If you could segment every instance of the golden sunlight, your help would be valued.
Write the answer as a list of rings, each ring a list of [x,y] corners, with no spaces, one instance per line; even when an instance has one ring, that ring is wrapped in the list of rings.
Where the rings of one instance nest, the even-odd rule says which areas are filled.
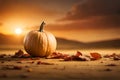
[[[20,28],[16,28],[15,31],[16,34],[19,35],[22,33],[22,29]]]

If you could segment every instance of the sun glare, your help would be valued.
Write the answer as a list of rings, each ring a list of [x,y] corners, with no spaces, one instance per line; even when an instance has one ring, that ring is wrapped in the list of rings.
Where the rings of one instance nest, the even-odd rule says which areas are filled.
[[[22,33],[22,29],[20,28],[16,28],[15,31],[16,34],[19,35]]]

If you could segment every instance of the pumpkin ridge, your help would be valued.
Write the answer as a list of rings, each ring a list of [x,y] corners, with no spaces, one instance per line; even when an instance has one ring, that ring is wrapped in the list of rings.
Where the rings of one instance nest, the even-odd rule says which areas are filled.
[[[48,43],[43,40],[45,40],[43,35],[45,34],[43,32],[39,34],[40,36],[38,41],[39,41],[38,45],[39,44],[44,43]],[[43,49],[47,46],[43,44],[41,46],[42,52],[46,52],[46,49]],[[41,53],[41,51],[38,52],[42,54],[40,56],[44,57],[46,54]],[[40,42],[40,41],[41,41],[42,42]]]
[[[31,48],[32,44],[28,44],[32,42],[33,38],[33,36],[32,39],[31,37],[32,35],[30,34],[33,32],[29,32],[28,35],[30,36],[26,38],[28,39],[27,41],[26,43],[25,41],[26,45],[30,45],[31,46],[27,46],[25,47],[28,53],[30,52],[30,55],[32,51]],[[30,39],[31,38],[31,39],[32,40],[28,40]]]
[[[47,40],[47,46],[46,55],[48,55],[48,47],[49,49],[48,45],[49,47],[49,42],[47,33],[44,32],[46,36]]]
[[[28,35],[30,35],[28,38],[30,38],[32,39],[28,41],[27,46],[28,44],[30,45],[28,48],[28,50],[27,48],[28,52],[32,52],[31,47],[30,46],[32,46],[32,44],[29,44],[30,43],[28,42],[32,43],[31,42],[33,39],[33,37],[31,38],[32,35],[31,35],[31,31]]]
[[[33,36],[34,35],[31,39],[30,41],[35,43],[30,46],[35,46],[33,47],[37,46],[35,45],[36,41],[34,40],[38,37],[37,36],[35,32],[34,32]],[[31,54],[35,53],[33,54],[36,54],[32,56],[36,56],[37,52],[36,50],[32,49],[32,47],[31,48],[30,50],[33,50],[31,51],[32,53]]]
[[[38,35],[37,39],[38,38],[38,44],[42,43],[39,41],[40,39],[41,41],[42,36],[38,36],[42,34],[40,33],[36,35]],[[41,45],[37,45],[37,48],[41,47],[39,46]],[[38,49],[38,53],[41,53],[40,49],[39,51]],[[41,56],[41,54],[38,55]],[[42,42],[43,42],[43,41],[42,40]],[[36,53],[36,55],[37,55],[37,54]]]

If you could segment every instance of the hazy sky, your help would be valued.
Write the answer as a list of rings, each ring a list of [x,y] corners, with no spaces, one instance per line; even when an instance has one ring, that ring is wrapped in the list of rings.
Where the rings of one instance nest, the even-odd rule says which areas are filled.
[[[22,28],[24,33],[33,29],[37,29],[41,22],[44,20],[46,23],[45,29],[53,33],[55,36],[70,39],[86,42],[93,41],[103,40],[120,38],[120,0],[0,0],[0,33],[7,34],[14,34],[14,29],[18,27],[20,27]]]

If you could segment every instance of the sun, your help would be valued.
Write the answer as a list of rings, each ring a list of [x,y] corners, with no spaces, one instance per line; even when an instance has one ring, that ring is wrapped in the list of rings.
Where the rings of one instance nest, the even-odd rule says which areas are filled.
[[[22,34],[22,29],[20,28],[16,28],[15,31],[16,34],[18,35]]]

